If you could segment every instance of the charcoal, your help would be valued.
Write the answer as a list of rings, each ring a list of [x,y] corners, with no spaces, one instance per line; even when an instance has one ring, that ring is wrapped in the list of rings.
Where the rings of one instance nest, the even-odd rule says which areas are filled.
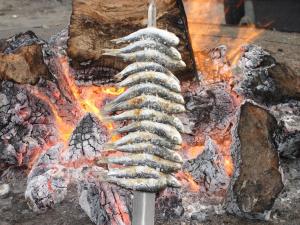
[[[279,169],[279,158],[278,153],[275,147],[274,137],[277,127],[276,119],[264,109],[250,102],[246,102],[242,105],[238,115],[237,124],[233,131],[234,139],[232,145],[232,152],[235,166],[235,170],[229,188],[226,200],[225,208],[229,213],[248,218],[255,219],[267,219],[270,210],[271,210],[275,200],[280,193],[283,187],[282,176]]]
[[[180,198],[180,194],[178,190],[179,189],[171,188],[166,188],[158,194],[157,194],[155,206],[156,213],[156,220],[162,222],[164,222],[172,220],[178,220],[182,217],[184,213],[184,209],[182,203],[182,199]]]
[[[55,204],[60,203],[64,199],[66,195],[69,182],[68,172],[66,168],[59,164],[60,160],[61,153],[63,149],[64,145],[62,144],[57,144],[46,151],[42,154],[34,165],[29,175],[28,175],[26,191],[25,192],[25,197],[31,209],[36,212],[41,212],[45,211],[49,208],[53,208]]]
[[[186,161],[183,166],[183,171],[187,172],[192,176],[194,181],[201,187],[199,191],[207,195],[215,195],[220,194],[224,196],[228,186],[230,178],[228,177],[224,168],[224,158],[221,153],[217,146],[211,138],[207,138],[205,143],[205,147],[203,153],[196,158],[191,160]]]
[[[59,167],[48,170],[46,173],[34,177],[28,181],[27,186],[25,193],[25,197],[27,201],[29,206],[33,211],[38,212],[43,212],[50,208],[53,208],[55,204],[60,203],[65,197],[67,193],[67,188],[69,181],[65,177],[65,173],[63,168],[57,168]]]
[[[48,149],[42,154],[41,155],[37,161],[33,166],[28,176],[28,181],[37,176],[43,175],[45,173],[50,169],[54,169],[55,167],[59,166],[61,154],[62,154],[64,147],[65,146],[61,143],[59,143],[53,146]]]
[[[268,102],[272,101],[277,100],[278,96],[277,89],[276,85],[273,79],[270,77],[268,72],[270,68],[275,67],[276,63],[275,59],[267,52],[260,47],[253,45],[247,45],[242,48],[244,52],[241,58],[238,63],[238,65],[234,72],[236,85],[235,84],[234,90],[239,94],[248,98],[253,99],[258,102]]]
[[[275,105],[270,108],[270,112],[274,115],[281,127],[280,132],[277,133],[276,140],[280,154],[282,157],[294,159],[295,158],[300,157],[300,102],[296,101],[289,101],[291,102]]]
[[[101,154],[101,150],[103,150],[103,146],[108,140],[108,135],[106,127],[93,115],[91,113],[87,113],[82,119],[77,126],[73,132],[69,142],[69,148],[68,153],[65,158],[69,161],[75,161],[83,158],[90,159],[94,159]]]
[[[230,123],[230,119],[233,115],[235,111],[234,100],[233,102],[232,96],[228,92],[226,84],[218,83],[214,84],[206,85],[201,85],[192,92],[185,95],[186,107],[188,111],[187,116],[190,122],[194,124],[193,128],[192,128],[197,137],[204,137],[203,133],[210,133],[215,130],[223,130],[227,128]],[[206,140],[202,140],[203,142]]]
[[[44,102],[28,92],[23,86],[7,81],[2,81],[0,88],[0,96],[1,100],[0,105],[0,153],[1,151],[0,157],[1,161],[13,165],[28,165],[32,157],[48,143],[56,139],[55,129],[52,123],[52,116]]]
[[[78,85],[102,85],[112,83],[114,82],[113,76],[119,72],[121,71],[111,68],[102,66],[97,63],[91,63],[89,64],[85,64],[80,66],[80,68],[76,70],[76,72],[75,79]]]
[[[247,45],[242,48],[243,54],[234,73],[235,77],[235,85],[234,90],[241,95],[260,103],[268,104],[271,102],[279,102],[288,99],[300,99],[300,76],[296,74],[288,67],[283,64],[279,64],[269,53],[260,47],[255,45]]]
[[[79,199],[79,203],[81,207],[93,222],[97,225],[115,224],[118,225],[131,225],[131,216],[132,204],[131,206],[132,193],[129,191],[113,184],[108,183],[99,181],[98,180],[90,179],[91,180],[82,181],[78,186],[78,190],[80,195]]]
[[[5,54],[14,53],[18,48],[35,44],[44,44],[44,42],[40,39],[38,38],[34,32],[30,31],[27,31],[23,33],[20,33],[4,41],[3,42],[2,47],[3,45],[2,50],[1,52]]]

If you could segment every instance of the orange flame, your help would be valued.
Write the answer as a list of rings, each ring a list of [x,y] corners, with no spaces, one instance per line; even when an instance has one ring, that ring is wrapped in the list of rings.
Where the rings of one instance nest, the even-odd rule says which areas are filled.
[[[176,178],[181,182],[183,186],[185,186],[192,192],[199,192],[200,188],[200,185],[195,181],[194,180],[192,176],[192,175],[187,172],[180,171],[176,174]]]

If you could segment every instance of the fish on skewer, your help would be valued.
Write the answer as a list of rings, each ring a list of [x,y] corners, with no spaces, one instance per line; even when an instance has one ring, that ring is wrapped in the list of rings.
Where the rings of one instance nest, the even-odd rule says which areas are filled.
[[[126,61],[130,62],[134,61],[141,62],[156,62],[169,69],[182,69],[186,67],[186,64],[181,60],[177,60],[173,59],[164,53],[161,52],[155,49],[145,49],[143,50],[142,50],[130,53],[125,53],[109,52],[103,53],[103,55],[119,57]]]
[[[174,79],[175,81],[176,79],[178,83],[180,83],[178,79],[171,71],[159,64],[154,62],[135,62],[129,65],[120,72],[114,76],[116,78],[114,79],[120,80],[125,78],[130,75],[142,72],[159,72],[164,74]]]
[[[167,100],[172,101],[179,104],[184,104],[184,100],[181,94],[172,91],[166,88],[156,84],[150,83],[142,83],[133,86],[129,88],[110,103],[111,104],[115,104],[123,102],[127,100],[129,100],[135,97],[141,96],[142,94],[151,95],[156,95]]]
[[[166,137],[171,143],[178,144],[178,145],[182,144],[182,138],[178,130],[173,127],[169,125],[150,121],[146,120],[144,120],[140,121],[134,122],[120,128],[116,129],[116,131],[114,132],[120,133],[124,133],[131,132],[139,130],[143,130],[152,133]]]
[[[170,142],[167,139],[156,134],[151,133],[147,131],[137,131],[135,132],[131,132],[117,140],[106,144],[105,147],[108,148],[114,149],[120,146],[137,143],[146,142],[159,146],[163,147],[177,151],[181,149],[181,145],[177,145]]]
[[[142,39],[129,45],[119,49],[104,49],[102,50],[106,53],[110,53],[111,52],[116,54],[123,53],[130,53],[146,49],[155,49],[165,54],[171,58],[178,60],[180,60],[182,59],[180,54],[178,50],[176,48],[167,46],[160,43],[151,39]]]
[[[158,111],[167,113],[171,114],[182,113],[186,111],[184,105],[175,103],[172,102],[164,99],[157,96],[150,95],[146,95],[142,95],[134,98],[117,104],[107,104],[103,110],[107,113],[111,113],[122,110],[124,111],[134,109],[139,109],[146,108],[153,109]]]
[[[160,29],[153,27],[148,27],[139,30],[135,32],[124,37],[111,40],[113,43],[118,44],[129,42],[140,41],[138,40],[144,39],[148,39],[146,38],[152,39],[160,43],[170,46],[177,46],[179,43],[179,38],[174,34],[166,30]]]
[[[136,109],[125,111],[119,114],[110,116],[109,119],[113,120],[114,121],[135,120],[150,120],[154,122],[157,122],[171,125],[172,126],[182,133],[186,132],[185,131],[184,126],[181,121],[180,119],[173,115],[167,114],[163,112],[158,111],[151,109],[143,108],[141,109]]]
[[[141,72],[133,74],[129,76],[125,79],[117,84],[117,86],[122,87],[130,87],[137,84],[148,82],[161,85],[162,86],[171,90],[180,93],[181,91],[180,84],[176,79],[165,74],[160,72],[147,71],[145,72]]]

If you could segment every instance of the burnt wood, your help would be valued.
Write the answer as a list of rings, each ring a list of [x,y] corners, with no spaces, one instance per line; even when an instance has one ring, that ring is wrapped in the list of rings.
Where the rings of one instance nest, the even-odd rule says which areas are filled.
[[[137,30],[147,26],[147,20],[148,0],[137,1],[133,0],[126,0],[122,1],[112,0],[104,0],[100,1],[92,0],[73,0],[73,7],[69,31],[68,50],[68,54],[72,60],[72,65],[77,71],[81,79],[85,76],[90,76],[91,74],[99,79],[99,78],[107,79],[115,73],[123,69],[126,65],[122,60],[114,57],[106,56],[102,56],[103,48],[117,48],[109,41],[115,38],[123,37]],[[176,34],[180,39],[179,50],[182,55],[183,59],[187,65],[186,69],[182,71],[178,71],[177,75],[182,79],[189,79],[195,77],[196,72],[195,65],[188,29],[187,21],[182,2],[181,0],[157,0],[157,28],[166,29]]]

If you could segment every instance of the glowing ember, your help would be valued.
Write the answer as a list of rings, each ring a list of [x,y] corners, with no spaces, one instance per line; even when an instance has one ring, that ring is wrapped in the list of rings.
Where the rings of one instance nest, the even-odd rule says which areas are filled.
[[[187,172],[186,172],[181,171],[177,173],[176,176],[178,179],[182,184],[184,186],[187,188],[188,188],[189,191],[194,192],[198,192],[200,188],[200,187],[194,180],[192,176],[192,175]]]

